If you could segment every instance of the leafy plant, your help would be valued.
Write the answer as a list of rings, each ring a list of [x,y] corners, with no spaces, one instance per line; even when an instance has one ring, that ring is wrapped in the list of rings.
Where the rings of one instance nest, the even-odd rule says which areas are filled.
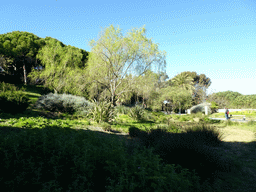
[[[1,101],[0,110],[1,110],[6,113],[17,114],[17,113],[25,111],[28,107],[31,102],[30,101],[27,95],[20,91],[6,91],[4,92],[0,92],[0,103]]]
[[[120,105],[115,107],[115,112],[121,114],[128,114],[129,112],[129,107],[127,107],[123,105]]]
[[[141,120],[143,119],[144,111],[145,110],[142,106],[136,105],[136,106],[131,108],[128,115],[132,118],[136,120]]]
[[[218,111],[217,110],[219,107],[216,102],[212,101],[211,103],[211,107],[210,107],[212,112],[214,113]]]
[[[75,96],[68,94],[57,94],[49,93],[49,94],[41,96],[39,98],[35,104],[35,107],[39,109],[49,110],[49,111],[53,112],[58,111],[56,112],[61,112],[66,113],[73,114],[76,112],[80,113],[81,114],[87,114],[89,109],[93,106],[91,102],[87,101],[84,97]]]
[[[93,106],[90,110],[87,116],[92,116],[93,120],[97,122],[98,123],[103,121],[106,122],[113,120],[115,115],[114,106],[113,108],[111,102],[104,101],[98,102],[97,103],[95,99],[93,102]]]
[[[22,91],[25,91],[25,88],[24,87],[20,88],[20,89],[13,84],[2,82],[0,84],[0,90],[4,92],[7,91],[13,91],[11,92],[16,91],[20,91],[18,90]]]
[[[179,118],[179,121],[184,122],[185,121],[189,121],[189,118],[182,116]]]

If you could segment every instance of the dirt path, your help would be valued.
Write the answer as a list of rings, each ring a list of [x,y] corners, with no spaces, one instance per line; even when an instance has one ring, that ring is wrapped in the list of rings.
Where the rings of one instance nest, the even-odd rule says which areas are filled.
[[[256,136],[254,132],[247,130],[239,129],[239,127],[226,127],[222,128],[217,128],[222,135],[223,132],[222,140],[224,143],[224,147],[218,149],[225,157],[230,158],[235,162],[240,162],[243,169],[231,174],[223,173],[223,181],[220,185],[224,192],[225,191],[239,192],[252,191],[250,192],[256,191]]]
[[[226,127],[224,128],[217,128],[222,135],[223,132],[223,141],[232,142],[247,142],[256,141],[256,135],[252,131],[239,129],[239,128],[230,127]]]

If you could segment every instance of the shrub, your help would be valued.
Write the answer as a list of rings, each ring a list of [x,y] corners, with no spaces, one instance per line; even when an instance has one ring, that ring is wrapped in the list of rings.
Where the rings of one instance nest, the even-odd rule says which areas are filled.
[[[0,90],[4,92],[7,91],[17,91],[20,89],[13,84],[2,82],[0,84]],[[20,91],[24,91],[25,89],[23,86],[20,90]]]
[[[0,101],[1,105],[0,106],[0,110],[4,112],[4,113],[8,113],[15,114],[20,113],[26,110],[31,102],[30,102],[28,97],[27,96],[27,95],[20,91],[7,91],[3,92],[0,92]]]
[[[94,101],[93,103],[93,107],[90,110],[87,116],[92,116],[94,121],[96,121],[98,123],[104,121],[104,122],[108,122],[109,120],[113,120],[115,115],[114,107],[111,106],[113,105],[109,102],[105,101],[98,102]]]
[[[212,112],[215,113],[217,112],[217,110],[219,107],[216,102],[212,101],[211,103],[211,107],[210,107]]]
[[[179,121],[184,122],[185,121],[189,121],[189,118],[182,116],[179,118]]]
[[[125,105],[119,105],[121,106],[116,106],[115,109],[116,114],[117,113],[124,114],[128,114],[129,112],[129,107],[123,106]]]
[[[143,117],[147,120],[151,121],[150,120],[156,121],[155,120],[155,119],[153,115],[145,110]]]
[[[160,116],[158,119],[159,122],[162,123],[167,124],[168,122],[168,118],[164,116]]]
[[[180,119],[180,115],[172,115],[172,117],[175,121],[176,120]]]
[[[131,108],[128,115],[132,118],[136,120],[142,120],[143,118],[143,116],[145,111],[143,107],[138,105],[135,105],[137,106]]]
[[[35,104],[35,107],[39,109],[49,110],[49,111],[53,112],[58,111],[56,112],[61,112],[65,113],[74,114],[74,112],[80,111],[79,112],[87,114],[89,109],[94,105],[83,97],[76,96],[64,94],[57,94],[49,93],[49,94],[39,97],[39,98]]]

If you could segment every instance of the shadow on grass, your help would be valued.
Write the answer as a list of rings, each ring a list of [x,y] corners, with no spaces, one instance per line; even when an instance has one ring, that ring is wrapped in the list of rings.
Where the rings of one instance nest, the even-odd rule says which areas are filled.
[[[251,148],[250,152],[256,154],[255,150],[256,142],[245,143],[239,142],[218,142],[220,145],[210,146],[207,140],[200,139],[200,132],[180,133],[168,133],[160,129],[152,130],[149,134],[144,131],[139,131],[139,134],[133,138],[127,135],[114,135],[102,132],[87,130],[76,130],[68,128],[65,128],[66,132],[72,133],[76,132],[82,134],[87,132],[94,133],[96,137],[111,139],[114,137],[125,143],[126,147],[126,153],[132,156],[136,148],[143,149],[143,147],[152,148],[155,155],[159,155],[162,159],[161,164],[174,164],[179,165],[190,170],[190,171],[195,170],[201,179],[200,184],[203,186],[205,182],[209,181],[213,186],[218,181],[222,180],[222,184],[218,184],[219,189],[223,189],[227,186],[235,190],[236,185],[233,180],[238,178],[246,182],[242,177],[243,177],[241,170],[244,164],[242,161],[236,161],[236,157],[233,155],[234,158],[224,157],[226,150],[230,150],[239,144],[240,148]],[[59,185],[65,190],[68,190],[68,185],[67,180],[73,181],[71,168],[74,168],[79,173],[79,166],[74,165],[74,155],[70,154],[66,154],[61,157],[59,162],[65,162],[63,165],[62,172],[58,178]],[[93,176],[91,180],[93,184],[91,188],[93,191],[97,189],[103,191],[105,190],[104,186],[107,185],[106,178],[112,174],[104,169],[104,162],[100,162],[103,161],[99,159],[95,161],[94,166],[98,168],[93,170]],[[21,128],[7,126],[5,127],[0,127],[1,135],[12,133],[18,134],[27,131],[34,132],[39,135],[42,130]],[[23,148],[19,151],[24,151],[24,157],[34,156],[38,156],[38,151],[26,153]],[[0,182],[14,180],[10,174],[8,176],[4,175],[0,176],[5,179]],[[49,130],[56,131],[63,131],[64,128],[54,127],[50,127]],[[14,185],[16,189],[25,189],[23,184],[16,184]],[[250,177],[250,181],[256,178],[253,174],[256,174],[254,169],[252,174],[247,173]],[[50,179],[55,180],[55,178],[44,175],[43,178],[47,181]],[[54,151],[58,150],[53,147],[52,151],[48,151],[49,154],[54,154]],[[181,173],[182,169],[177,169],[176,172]],[[122,133],[119,131],[111,131],[114,133]],[[244,151],[245,159],[248,152]],[[195,126],[197,123],[191,123],[191,126]],[[26,187],[31,187],[32,185],[27,184]],[[131,125],[126,123],[127,127]],[[37,145],[35,140],[34,142],[35,146]],[[42,143],[38,143],[38,145],[42,145]],[[53,170],[52,166],[49,170]],[[256,161],[256,158],[251,160]],[[22,172],[20,169],[20,175]],[[38,191],[36,187],[35,191]],[[249,165],[250,162],[246,163]]]

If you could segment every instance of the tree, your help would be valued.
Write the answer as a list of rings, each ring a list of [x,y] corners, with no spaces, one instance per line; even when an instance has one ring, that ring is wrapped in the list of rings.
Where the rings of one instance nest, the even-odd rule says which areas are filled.
[[[67,65],[74,65],[82,69],[84,68],[87,61],[88,54],[85,50],[76,48],[71,46],[66,46],[61,42],[51,37],[41,38],[31,33],[26,32],[14,31],[15,32],[0,35],[0,55],[2,55],[0,61],[0,65],[8,74],[17,76],[24,77],[24,82],[27,83],[26,80],[27,80],[26,76],[36,67],[42,66],[44,69],[44,67],[39,57],[36,57],[38,53],[42,48],[48,44],[47,42],[54,40],[60,42],[61,46],[65,49],[66,53],[67,54],[63,55],[68,63]],[[67,59],[68,56],[71,59]]]
[[[136,78],[134,85],[135,87],[135,91],[137,94],[137,96],[141,96],[143,100],[143,106],[146,105],[145,102],[145,100],[148,100],[151,92],[154,90],[159,83],[159,77],[163,74],[157,74],[150,70],[147,70],[144,74]],[[161,80],[163,81],[163,77]]]
[[[74,93],[81,94],[82,89],[84,92],[87,85],[86,79],[83,76],[85,65],[82,61],[84,55],[80,50],[70,46],[66,46],[62,43],[56,39],[47,37],[46,40],[46,45],[39,51],[37,55],[37,59],[40,59],[45,67],[45,69],[41,71],[35,70],[28,76],[34,81],[38,78],[45,80],[45,86],[51,89],[54,89],[55,93],[61,92]]]
[[[182,89],[187,90],[192,93],[192,92],[195,88],[193,86],[193,78],[188,75],[189,74],[182,73],[178,75],[173,78],[172,81],[173,85],[177,87],[181,87]]]
[[[52,40],[47,41],[47,45],[42,48],[38,53],[36,57],[41,60],[44,65],[45,65],[45,69],[44,70],[40,72],[35,70],[30,74],[30,78],[35,81],[35,79],[39,78],[45,80],[45,85],[51,89],[53,88],[55,92],[59,91],[63,85],[60,83],[59,85],[60,79],[57,77],[62,77],[63,73],[64,73],[63,66],[60,66],[60,56],[65,56],[65,54],[64,49],[61,49],[65,46],[62,43],[54,39],[50,39]]]
[[[135,83],[135,78],[132,78],[125,88],[121,86],[124,81],[124,77],[128,74],[131,74],[135,76],[140,76],[153,67],[159,71],[159,72],[166,67],[165,56],[165,51],[163,54],[158,51],[158,45],[152,43],[152,41],[146,38],[144,34],[146,30],[143,28],[140,30],[133,29],[128,35],[127,37],[123,37],[119,28],[116,30],[111,24],[102,34],[97,42],[93,41],[90,42],[90,46],[92,47],[91,51],[89,55],[87,73],[88,79],[91,81],[96,82],[106,87],[111,96],[111,101],[113,105],[116,105],[116,97],[121,96],[123,93],[132,91],[132,89],[129,85]]]
[[[193,102],[192,100],[193,105],[198,104],[198,102],[201,102],[205,101],[206,97],[206,92],[207,90],[211,84],[211,80],[204,75],[206,74],[201,74],[199,75],[195,72],[186,71],[179,74],[173,78],[169,80],[169,85],[173,85],[174,84],[173,79],[174,79],[178,76],[184,77],[188,76],[192,78],[193,80],[193,87],[194,87],[192,95],[193,95]]]
[[[217,94],[219,93],[214,93],[208,96],[208,101],[211,102],[216,102],[220,109],[221,108],[225,108],[230,105],[230,102],[223,96]]]
[[[27,76],[26,70],[30,71],[34,63],[32,62],[32,58],[34,58],[37,53],[38,49],[44,45],[44,41],[40,38],[31,33],[26,32],[14,31],[15,32],[0,35],[0,55],[4,55],[6,57],[11,59],[8,63],[8,68],[10,64],[11,66],[14,70],[15,75],[20,75],[21,72],[23,72],[24,80],[25,85],[27,83],[26,78],[26,74]],[[8,72],[10,69],[6,68],[4,69]]]
[[[170,86],[162,89],[161,90],[161,94],[162,96],[160,98],[161,103],[165,100],[170,102],[172,107],[172,109],[179,108],[179,112],[182,109],[187,109],[192,106],[192,96],[190,91],[185,89],[181,86],[179,87]]]

